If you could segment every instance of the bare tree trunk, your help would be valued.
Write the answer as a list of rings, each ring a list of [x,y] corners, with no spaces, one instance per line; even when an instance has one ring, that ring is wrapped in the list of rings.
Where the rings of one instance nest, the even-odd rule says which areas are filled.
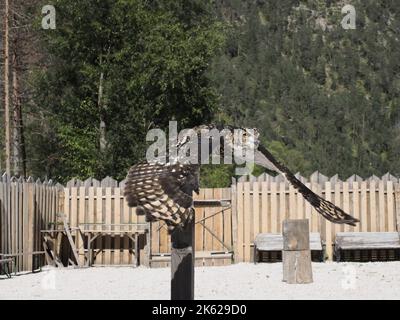
[[[99,127],[100,137],[99,143],[100,141],[100,150],[101,152],[105,151],[107,142],[106,139],[106,125],[105,123],[103,113],[104,115],[103,95],[104,77],[104,72],[101,72],[100,77],[99,85],[98,100],[98,105],[100,117],[100,123]]]
[[[5,15],[4,19],[5,23],[4,50],[4,100],[5,112],[4,116],[5,128],[5,140],[6,172],[9,176],[11,173],[11,157],[10,134],[10,120],[9,91],[9,15],[10,9],[9,4],[9,0],[5,0]]]
[[[22,106],[19,89],[19,81],[18,74],[19,62],[17,50],[17,44],[18,40],[17,39],[14,41],[13,62],[12,76],[13,80],[13,121],[13,157],[14,175],[22,176],[26,176],[25,159],[25,149],[23,133]]]

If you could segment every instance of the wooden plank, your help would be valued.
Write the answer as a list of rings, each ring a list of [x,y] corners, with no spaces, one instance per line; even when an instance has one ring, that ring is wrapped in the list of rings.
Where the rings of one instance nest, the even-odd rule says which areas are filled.
[[[385,188],[384,183],[381,179],[379,182],[379,196],[378,194],[379,200],[379,231],[383,232],[388,230],[386,230],[385,207],[385,201],[386,197],[385,196]]]
[[[360,199],[361,205],[361,213],[360,217],[361,217],[360,221],[361,229],[362,232],[367,232],[368,230],[368,225],[367,206],[367,185],[366,181],[362,181],[361,184],[361,195]]]
[[[352,183],[352,187],[353,205],[353,215],[355,218],[360,220],[360,197],[359,184],[357,181],[353,181]],[[357,226],[351,228],[353,232],[356,231],[360,231],[360,223],[357,223]]]
[[[73,255],[78,266],[82,266],[80,263],[80,261],[76,245],[76,243],[74,240],[70,231],[70,228],[67,217],[64,215],[62,215],[62,217],[64,225],[64,230],[67,236],[70,246],[72,250]]]
[[[305,202],[304,198],[300,192],[296,192],[297,201],[296,206],[297,218],[302,219],[307,219],[304,208],[304,202]]]
[[[387,205],[388,223],[388,227],[387,231],[396,231],[395,219],[394,214],[395,216],[394,205],[394,197],[393,182],[388,180],[387,185]]]
[[[220,239],[223,239],[223,217],[224,213],[220,212],[212,218],[214,221],[214,231]],[[222,189],[220,188],[217,188],[213,189],[213,199],[222,199]],[[213,251],[220,251],[224,250],[224,248],[220,242],[214,239],[213,246]],[[212,213],[214,214],[218,212],[223,208],[220,207],[216,207],[215,209],[214,207]]]
[[[312,207],[308,201],[304,201],[304,217],[305,219],[309,219],[310,223],[311,232],[315,232],[314,228],[313,227],[313,218],[314,214],[312,211]],[[311,190],[312,190],[311,183],[307,182],[305,185]]]
[[[96,190],[96,210],[95,223],[103,223],[103,201],[102,197],[103,189],[102,187],[97,187]],[[103,255],[103,250],[102,239],[97,239],[96,238],[94,246],[95,244],[97,250],[101,250],[97,255],[94,261],[94,264],[103,264],[104,266]]]
[[[11,215],[10,186],[10,180],[8,176],[7,176],[6,180],[6,184],[5,203],[7,220],[6,224],[7,232],[7,248],[6,246],[7,253],[10,253],[12,249],[11,247],[12,241],[11,236],[12,238],[11,219],[12,219]]]
[[[328,260],[331,261],[333,260],[333,252],[332,231],[332,226],[331,222],[325,219],[325,235],[326,253]],[[329,201],[332,201],[332,196],[331,183],[332,182],[329,181],[325,182],[325,199]]]
[[[238,249],[237,262],[244,262],[244,223],[243,225],[244,217],[244,192],[243,188],[244,188],[243,182],[238,182],[237,185],[237,217],[238,215],[237,222],[238,229],[237,234],[237,245]]]
[[[378,231],[377,215],[376,198],[376,185],[374,180],[372,180],[368,183],[370,184],[369,189],[370,210],[370,231],[374,232]]]
[[[340,249],[346,250],[363,249],[400,249],[400,240],[398,232],[348,232],[346,233],[338,233],[336,237],[336,246]]]
[[[272,233],[277,233],[279,229],[278,224],[279,224],[278,203],[277,184],[276,182],[271,182],[271,228],[269,231]]]
[[[253,182],[253,195],[252,199],[253,201],[252,205],[253,225],[253,229],[252,227],[250,238],[252,243],[254,241],[253,239],[261,232],[260,225],[260,184],[258,181],[254,181],[256,182]]]
[[[244,193],[244,210],[243,215],[244,221],[243,219],[244,231],[244,261],[246,262],[250,262],[251,260],[251,251],[250,245],[251,241],[250,237],[251,233],[250,234],[252,221],[251,198],[250,194],[251,188],[250,182],[245,182],[243,183]]]
[[[313,214],[315,221],[314,220],[316,230],[321,230],[322,232],[321,228],[325,220],[314,208],[312,208]],[[322,185],[318,183],[315,183],[313,187],[314,187],[314,192],[321,197],[323,197],[322,192]]]
[[[260,216],[261,220],[261,231],[259,232],[266,232],[270,231],[269,227],[271,224],[270,217],[271,219],[271,213],[269,209],[268,188],[268,182],[264,181],[262,182],[261,183],[261,212]]]
[[[6,234],[5,212],[4,205],[4,184],[2,181],[2,180],[0,176],[0,248],[1,252],[6,252],[5,248]]]
[[[96,198],[95,199],[96,188],[94,187],[89,187],[88,190],[88,203],[87,222],[89,223],[93,223],[95,222],[96,210],[95,212]],[[89,252],[87,252],[87,258],[89,258]],[[91,247],[95,245],[93,242],[91,245]]]
[[[25,182],[23,184],[24,201],[23,199],[23,252],[28,252],[29,248],[28,236],[29,220],[29,184]],[[23,256],[23,263],[22,270],[28,270],[28,263],[27,259]],[[1,197],[1,193],[0,191],[0,195]]]
[[[289,202],[288,215],[288,219],[301,219],[301,217],[298,209],[297,206],[296,189],[291,185],[289,185]]]
[[[226,208],[223,213],[223,241],[231,246],[231,251],[232,249],[233,244],[232,237],[232,200],[231,203],[231,207]],[[222,189],[222,197],[227,198],[231,199],[231,192],[229,188],[226,188]]]
[[[24,216],[24,187],[23,180],[18,184],[19,186],[19,198],[18,200],[20,205],[19,208],[19,249],[18,253],[21,254],[24,252],[24,238],[23,234]],[[19,257],[18,271],[22,271],[23,269],[23,256]]]
[[[34,250],[34,228],[35,206],[35,187],[33,183],[29,183],[28,186],[28,225],[27,223],[28,230],[25,231],[28,239],[28,249],[27,247],[28,252],[33,252]],[[27,257],[27,270],[32,270],[32,262],[33,262],[31,257]]]
[[[349,182],[344,182],[342,183],[343,195],[343,209],[346,213],[350,214],[350,199],[349,186]],[[345,226],[344,224],[344,231],[348,232],[349,230],[350,232],[350,226],[346,224]]]
[[[235,180],[232,181],[231,190],[231,195],[232,211],[231,209],[232,215],[232,239],[234,254],[233,259],[234,257],[234,262],[236,263],[240,261],[239,256],[239,250],[238,235],[239,231],[238,220],[238,202],[239,192],[237,189],[237,185]]]
[[[274,234],[270,233],[261,233],[256,237],[255,242],[258,250],[263,251],[283,251],[283,235],[275,233]],[[310,245],[309,245],[311,250],[318,251],[322,251],[322,244],[321,237],[320,233],[316,232],[312,232],[309,236]]]
[[[44,187],[42,183],[38,182],[36,184],[36,207],[37,205],[36,219],[34,231],[35,235],[34,234],[35,240],[34,251],[39,251],[41,246],[40,235],[40,229],[44,228],[43,222],[44,210]],[[35,262],[34,268],[36,269],[38,267]]]
[[[206,231],[204,235],[205,243],[205,251],[212,251],[213,249],[213,237],[210,233]],[[208,199],[212,199],[213,197],[213,189],[209,188],[205,188],[205,198]],[[209,219],[205,220],[205,227],[209,228],[209,229],[213,230],[213,220]],[[210,216],[212,213],[211,208],[205,208],[205,217]]]
[[[195,242],[195,252],[201,251],[203,247],[204,243],[204,231],[203,224],[201,223],[196,223],[195,226],[195,235],[196,233]],[[195,221],[198,221],[204,219],[204,207],[201,207],[195,206]],[[204,201],[204,189],[200,189],[198,194],[194,193],[194,197],[193,199],[197,201]],[[195,260],[195,265],[196,267],[201,266],[203,266],[203,262],[200,258]]]
[[[85,198],[86,194],[86,187],[79,187],[79,205],[78,203],[79,211],[77,221],[77,227],[81,223],[87,222],[85,221],[86,211],[86,202]],[[83,240],[81,237],[80,232],[76,233],[76,245],[78,249],[78,253],[81,265],[84,265],[84,245]]]
[[[125,264],[129,264],[131,259],[130,258],[131,256],[129,248],[130,241],[128,237],[124,235],[123,240],[123,248],[122,263]],[[130,209],[126,200],[124,200],[123,203],[123,211],[121,217],[121,223],[129,223],[129,215]],[[155,228],[158,223],[154,223],[151,225],[152,229],[152,237],[156,233],[158,236],[158,233]],[[152,246],[158,246],[158,242],[154,241],[153,237],[151,243]],[[152,247],[151,250],[153,252],[159,252],[159,248],[156,249]],[[132,211],[136,214],[135,209]]]
[[[107,224],[111,224],[112,222],[112,214],[113,216],[112,207],[112,191],[111,187],[106,187],[105,190],[106,199],[105,202],[105,223]],[[111,236],[106,234],[105,239],[105,255],[103,264],[109,265],[113,264],[113,261],[111,261]]]
[[[202,224],[198,223],[195,226],[196,239],[195,240],[195,251],[199,251],[203,250],[204,242],[204,232]],[[196,221],[197,221],[204,218],[204,214],[205,210],[204,208],[195,208]],[[200,200],[204,200],[204,189],[200,189],[199,191],[199,195],[195,195],[196,199]]]
[[[114,219],[113,223],[118,224],[122,223],[121,222],[121,203],[123,200],[121,197],[121,190],[119,187],[115,187],[117,188],[114,188]],[[118,235],[115,236],[114,245],[114,259],[113,263],[119,265],[117,264],[121,264],[121,255],[122,257],[121,250],[121,237]]]
[[[69,217],[68,216],[66,217],[70,219],[66,220],[69,222],[71,227],[77,227],[78,225],[78,187],[72,187],[71,190],[71,209]]]
[[[279,185],[279,216],[278,231],[280,232],[282,231],[281,227],[283,220],[285,220],[287,217],[286,198],[286,182],[280,182]]]
[[[15,218],[15,213],[17,208],[17,204],[15,200],[16,189],[16,185],[14,181],[9,184],[10,190],[10,219],[9,223],[11,228],[11,242],[10,244],[11,252],[14,253],[16,252],[16,230],[17,222]]]
[[[335,183],[334,194],[334,204],[340,208],[342,208],[343,207],[341,201],[341,191],[342,183],[339,181]],[[335,228],[336,232],[343,232],[344,230],[344,225],[342,224],[335,224]]]
[[[400,184],[398,183],[396,183],[395,190],[395,205],[396,219],[396,223],[397,231],[400,235]]]

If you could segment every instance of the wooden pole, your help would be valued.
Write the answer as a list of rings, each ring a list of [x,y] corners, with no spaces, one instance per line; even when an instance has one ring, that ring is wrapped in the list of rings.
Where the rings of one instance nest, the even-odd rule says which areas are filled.
[[[9,14],[10,10],[9,5],[9,0],[5,0],[5,15],[4,19],[5,23],[4,49],[4,103],[5,111],[4,115],[5,127],[5,140],[6,172],[8,176],[11,176],[11,158],[10,123],[10,114],[9,97],[10,93],[9,84]]]
[[[312,283],[313,281],[312,273],[311,256],[309,236],[309,223],[308,219],[301,219],[297,220],[283,220],[283,250],[282,254],[283,264],[283,280],[289,284],[299,284]]]
[[[183,229],[175,229],[171,236],[172,247],[171,248],[171,300],[194,300],[194,264],[195,259],[194,242],[195,236],[194,208],[191,214],[193,215],[190,223]]]

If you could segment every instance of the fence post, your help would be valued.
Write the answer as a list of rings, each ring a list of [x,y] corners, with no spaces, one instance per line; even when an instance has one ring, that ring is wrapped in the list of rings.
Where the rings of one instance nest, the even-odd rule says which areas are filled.
[[[398,183],[396,183],[395,191],[396,189],[395,196],[395,203],[396,217],[396,221],[397,231],[399,234],[400,236],[400,184]]]
[[[171,248],[171,300],[194,300],[194,263],[195,259],[194,244],[195,225],[194,218],[194,209],[193,212],[193,216],[190,223],[186,225],[185,229],[175,229],[171,236],[172,247]]]
[[[284,242],[282,255],[283,263],[283,280],[289,284],[304,284],[313,282],[312,271],[309,235],[309,223],[308,219],[300,219],[296,220],[284,220],[282,228]]]
[[[238,255],[239,255],[238,250],[238,243],[237,238],[238,234],[237,205],[237,194],[236,179],[232,177],[231,194],[231,206],[232,228],[232,237],[234,256],[233,255],[234,260],[234,264],[235,263],[239,262]]]

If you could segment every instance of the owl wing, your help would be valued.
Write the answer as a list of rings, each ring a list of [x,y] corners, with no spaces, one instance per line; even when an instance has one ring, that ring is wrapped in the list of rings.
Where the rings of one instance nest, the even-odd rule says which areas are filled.
[[[316,194],[295,177],[295,175],[284,165],[274,158],[272,154],[263,146],[259,145],[255,159],[256,163],[276,172],[284,175],[284,176],[294,188],[298,190],[302,195],[316,210],[320,214],[326,219],[334,223],[341,224],[348,224],[354,227],[359,220],[351,216],[335,205]]]
[[[198,170],[197,166],[177,164],[171,165],[167,164],[149,163],[146,162],[135,165],[129,170],[125,187],[124,195],[130,207],[137,207],[137,214],[145,214],[148,221],[157,221],[162,220],[166,222],[168,226],[173,226],[184,225],[189,217],[191,207],[193,203],[192,190],[196,190],[199,187],[192,181],[197,181]]]

